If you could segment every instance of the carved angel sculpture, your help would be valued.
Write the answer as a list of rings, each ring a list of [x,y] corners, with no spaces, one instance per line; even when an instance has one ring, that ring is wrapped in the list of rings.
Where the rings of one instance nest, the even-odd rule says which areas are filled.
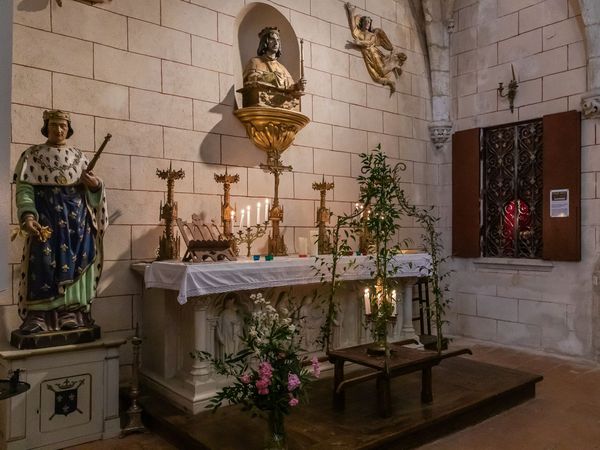
[[[361,50],[368,72],[374,81],[380,84],[385,85],[390,87],[391,93],[395,93],[395,80],[388,77],[391,72],[396,76],[400,76],[402,72],[401,67],[406,59],[406,54],[395,51],[391,42],[384,31],[379,28],[372,29],[372,19],[367,16],[360,16],[354,14],[356,8],[346,1],[345,5],[350,29],[354,40],[353,44]],[[388,54],[384,54],[380,47],[390,52]]]

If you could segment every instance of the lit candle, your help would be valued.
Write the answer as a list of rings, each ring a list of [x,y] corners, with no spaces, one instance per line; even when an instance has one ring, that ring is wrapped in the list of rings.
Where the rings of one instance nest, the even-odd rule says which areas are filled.
[[[250,227],[251,220],[250,215],[250,205],[247,205],[246,209],[247,219],[247,227]]]
[[[396,290],[392,290],[392,295],[391,293],[392,299],[392,308],[393,306],[392,315],[394,318],[397,314],[397,305],[396,294]]]
[[[232,232],[235,225],[235,211],[232,210],[230,213],[230,218],[232,230]]]
[[[261,203],[259,202],[257,202],[256,209],[256,217],[257,225],[261,224],[260,223],[260,219],[261,215],[260,216]]]
[[[307,256],[308,249],[308,245],[307,238],[305,237],[298,237],[298,255],[302,257]]]
[[[364,300],[365,314],[370,316],[371,312],[370,296],[369,289],[367,288],[365,288],[364,293]]]
[[[241,209],[241,213],[240,224],[239,222],[240,229],[242,229],[244,225],[245,211],[245,209],[243,208]]]
[[[267,197],[265,200],[265,221],[266,223],[269,219],[269,200]]]

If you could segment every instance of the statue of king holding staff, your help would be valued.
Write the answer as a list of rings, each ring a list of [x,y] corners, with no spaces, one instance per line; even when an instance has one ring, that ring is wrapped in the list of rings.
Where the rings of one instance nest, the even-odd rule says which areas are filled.
[[[22,262],[19,292],[19,314],[23,320],[19,331],[23,335],[62,330],[72,330],[93,325],[90,313],[91,302],[95,295],[102,267],[102,239],[108,221],[104,183],[88,167],[88,160],[81,150],[67,144],[67,140],[73,133],[69,114],[59,110],[44,111],[42,134],[48,139],[45,143],[28,147],[20,157],[15,169],[16,203],[21,229],[27,236]]]

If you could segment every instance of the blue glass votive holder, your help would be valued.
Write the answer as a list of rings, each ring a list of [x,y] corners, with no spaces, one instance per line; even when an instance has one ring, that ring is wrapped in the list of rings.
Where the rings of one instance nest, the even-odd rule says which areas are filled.
[[[253,260],[255,261],[259,261],[260,259],[260,255],[253,255]]]

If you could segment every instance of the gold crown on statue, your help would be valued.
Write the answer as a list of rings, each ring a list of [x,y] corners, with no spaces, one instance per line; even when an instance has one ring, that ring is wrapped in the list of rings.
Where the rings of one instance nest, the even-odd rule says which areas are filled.
[[[70,113],[59,110],[45,110],[43,113],[43,120],[45,121],[53,119],[54,120],[65,120],[69,122],[71,122]]]
[[[264,27],[259,33],[258,35],[262,40],[263,36],[270,34],[272,32],[274,32],[280,35],[280,30],[276,27]]]

